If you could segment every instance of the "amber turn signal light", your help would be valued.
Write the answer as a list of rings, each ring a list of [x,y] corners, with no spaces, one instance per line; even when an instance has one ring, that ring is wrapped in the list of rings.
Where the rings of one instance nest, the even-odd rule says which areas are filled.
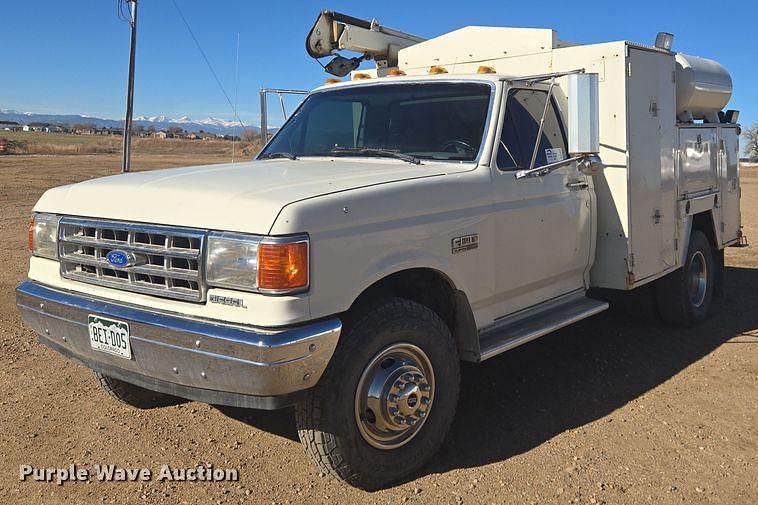
[[[407,74],[402,70],[395,68],[396,69],[392,69],[388,70],[387,75],[390,76],[403,76]]]
[[[429,69],[428,73],[434,75],[439,74],[443,74],[448,72],[446,68],[441,66],[433,66]]]
[[[35,219],[33,215],[30,219],[28,230],[28,247],[30,252],[34,252],[34,241],[35,223]]]
[[[302,289],[307,287],[309,282],[308,263],[308,243],[304,241],[291,243],[261,243],[258,250],[258,288],[264,291],[272,291],[279,292]]]

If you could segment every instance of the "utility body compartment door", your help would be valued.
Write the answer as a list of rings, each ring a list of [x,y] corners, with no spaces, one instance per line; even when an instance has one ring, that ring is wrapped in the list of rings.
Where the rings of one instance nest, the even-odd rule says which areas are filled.
[[[677,261],[675,245],[677,218],[676,179],[674,157],[676,145],[675,88],[672,78],[675,69],[673,55],[629,47],[627,66],[627,143],[628,157],[627,178],[630,256],[628,260],[627,268],[636,283],[675,267]]]
[[[729,242],[739,238],[741,218],[740,209],[740,199],[741,193],[738,164],[739,160],[739,141],[735,127],[720,127],[720,149],[719,177],[721,184],[721,202],[722,209],[721,213],[723,225],[722,232],[722,242]]]
[[[718,157],[719,153],[716,128],[685,128],[680,128],[680,156],[679,171],[680,197],[685,198],[716,191],[719,186],[718,169]]]

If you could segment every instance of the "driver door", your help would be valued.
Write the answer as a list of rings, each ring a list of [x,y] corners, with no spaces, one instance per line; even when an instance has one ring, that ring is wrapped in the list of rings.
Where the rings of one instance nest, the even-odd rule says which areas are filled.
[[[510,89],[505,98],[506,102],[498,144],[497,156],[493,176],[497,198],[495,218],[495,288],[500,301],[498,307],[500,315],[506,315],[584,287],[584,278],[589,266],[592,241],[591,189],[587,177],[579,172],[575,162],[542,176],[515,179],[516,170],[530,168],[534,149],[537,142],[536,168],[568,157],[566,132],[554,99],[545,107],[548,97],[548,91],[532,87],[524,89]],[[538,132],[543,113],[545,117],[543,129],[537,144]]]

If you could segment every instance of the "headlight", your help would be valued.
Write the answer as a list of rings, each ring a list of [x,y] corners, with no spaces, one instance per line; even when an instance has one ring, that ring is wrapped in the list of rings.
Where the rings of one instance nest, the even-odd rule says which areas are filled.
[[[37,213],[32,216],[30,223],[28,240],[29,240],[29,250],[36,256],[52,259],[58,259],[58,254],[57,240],[58,236],[58,225],[61,218],[57,215]]]
[[[212,232],[208,238],[208,249],[206,271],[206,281],[212,286],[274,294],[286,294],[306,290],[309,285],[309,242],[307,236],[301,235],[293,237],[264,237],[233,233]]]

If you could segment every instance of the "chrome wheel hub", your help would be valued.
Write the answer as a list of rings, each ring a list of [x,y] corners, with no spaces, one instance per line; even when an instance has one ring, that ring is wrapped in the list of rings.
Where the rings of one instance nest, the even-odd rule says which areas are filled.
[[[428,416],[434,399],[434,373],[429,359],[419,347],[408,343],[397,343],[389,346],[378,353],[369,363],[363,373],[356,390],[355,403],[355,414],[357,423],[364,440],[374,447],[381,449],[392,449],[402,446],[413,438],[418,432]]]
[[[704,302],[707,290],[707,266],[705,258],[701,251],[696,251],[690,263],[688,275],[688,290],[691,303],[694,307],[700,307]]]

